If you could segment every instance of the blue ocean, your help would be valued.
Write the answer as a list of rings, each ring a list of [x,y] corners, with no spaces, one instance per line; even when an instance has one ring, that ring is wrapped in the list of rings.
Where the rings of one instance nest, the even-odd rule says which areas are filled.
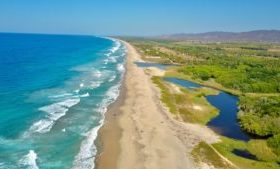
[[[104,121],[104,113],[106,112],[108,105],[115,101],[118,96],[125,69],[124,67],[125,57],[125,46],[120,42],[114,39],[89,36],[51,35],[19,34],[14,34],[0,33],[0,169],[85,169],[94,167],[94,158],[97,152],[95,144],[98,130]]]

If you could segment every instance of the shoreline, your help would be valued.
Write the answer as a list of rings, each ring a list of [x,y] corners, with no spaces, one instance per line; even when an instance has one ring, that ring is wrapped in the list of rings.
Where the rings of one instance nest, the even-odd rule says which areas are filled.
[[[125,80],[127,72],[126,68],[127,62],[127,61],[124,62],[125,70],[122,81],[121,80],[121,85],[118,98],[117,97],[116,101],[109,105],[105,114],[104,122],[100,129],[99,128],[98,135],[96,141],[97,152],[96,157],[94,161],[95,165],[95,169],[111,169],[116,167],[117,163],[117,158],[119,154],[120,150],[120,145],[118,144],[118,140],[120,140],[121,136],[121,129],[119,125],[118,124],[118,119],[121,114],[121,112],[120,108],[124,103],[126,93]],[[125,45],[124,41],[118,40],[119,41]],[[126,53],[126,58],[127,56],[127,51]]]
[[[122,84],[120,95],[116,101],[108,109],[105,115],[105,121],[98,133],[98,155],[95,160],[97,169],[111,169],[115,168],[124,169],[138,168],[141,169],[160,168],[164,169],[177,168],[197,168],[191,154],[191,149],[201,141],[209,143],[217,142],[219,138],[212,130],[200,125],[190,124],[180,122],[173,119],[172,115],[164,105],[160,102],[160,90],[151,82],[150,75],[146,74],[143,68],[140,68],[133,62],[142,60],[134,47],[126,42],[123,42],[127,49],[126,70]]]
[[[108,106],[108,110],[106,111],[105,116],[104,122],[98,132],[98,136],[96,140],[97,150],[97,154],[95,160],[95,168],[100,169],[108,169],[115,168],[117,162],[117,158],[119,154],[120,148],[118,141],[121,137],[121,129],[119,125],[118,124],[118,119],[121,114],[120,106],[124,104],[124,99],[126,91],[125,85],[124,84],[124,80],[126,76],[126,72],[125,71],[123,79],[121,83],[120,93],[116,101],[110,105]]]

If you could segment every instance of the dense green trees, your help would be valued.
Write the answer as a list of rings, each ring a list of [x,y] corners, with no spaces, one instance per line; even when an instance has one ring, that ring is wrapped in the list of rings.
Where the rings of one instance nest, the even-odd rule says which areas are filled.
[[[266,96],[268,97],[260,96],[256,96],[252,97],[246,96],[241,96],[240,99],[240,111],[238,117],[240,121],[241,127],[248,132],[256,135],[261,136],[269,137],[267,143],[279,157],[280,155],[280,96]]]
[[[206,60],[202,62],[184,66],[179,70],[186,74],[190,75],[194,78],[198,78],[204,80],[208,80],[212,78],[225,87],[234,89],[239,90],[246,93],[250,92],[253,93],[278,93],[280,90],[280,83],[278,83],[280,80],[280,61],[277,59],[254,58],[246,56],[234,57],[225,55],[221,57],[218,56],[216,57],[211,56]]]

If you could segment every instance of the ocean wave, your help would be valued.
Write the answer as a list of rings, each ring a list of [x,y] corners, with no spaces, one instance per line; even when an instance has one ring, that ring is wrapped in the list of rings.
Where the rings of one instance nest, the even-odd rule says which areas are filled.
[[[108,62],[112,63],[116,63],[117,61],[117,57],[109,56],[111,57],[108,57],[107,61],[108,59]]]
[[[98,70],[96,70],[92,72],[92,76],[98,78],[100,78],[102,76],[102,72]]]
[[[88,90],[95,89],[99,87],[105,82],[107,82],[110,78],[116,74],[116,71],[108,70],[97,70],[97,69],[84,75],[83,77],[75,79],[73,82],[76,85],[74,86],[78,89],[72,89],[73,93],[74,91],[73,98],[74,94],[79,94],[84,90]],[[79,82],[77,85],[77,81]],[[71,98],[70,96],[69,98]]]
[[[121,83],[119,83],[116,85],[111,87],[106,94],[107,97],[106,98],[107,101],[105,103],[106,107],[110,104],[116,100],[119,95]]]
[[[61,94],[49,96],[49,98],[63,98],[73,96],[73,94],[71,93],[65,93]]]
[[[21,166],[27,169],[39,169],[39,168],[36,161],[37,161],[38,157],[34,150],[30,150],[28,154],[22,157],[19,161],[20,166]]]
[[[91,95],[88,93],[84,93],[86,94],[79,95],[79,97],[89,97]]]
[[[117,64],[117,70],[120,72],[124,72],[125,69],[123,64]]]
[[[113,39],[114,43],[115,41],[115,46],[110,49],[111,53],[115,53],[121,46],[121,45],[120,41],[116,40]]]
[[[92,81],[89,86],[91,89],[94,89],[99,87],[102,83],[101,81]]]
[[[106,65],[107,65],[109,61],[107,60],[109,59],[106,59],[102,62]]]
[[[79,103],[81,99],[77,98],[75,99],[68,99],[64,101],[56,103],[46,106],[39,108],[39,110],[47,113],[47,115],[45,119],[42,119],[34,123],[30,128],[24,135],[25,137],[28,136],[33,133],[45,133],[50,131],[55,122],[56,121],[62,117],[66,115],[66,113],[69,109],[71,107]]]
[[[82,142],[81,146],[80,151],[76,157],[73,165],[73,169],[79,169],[81,168],[86,169],[90,169],[94,168],[94,155],[96,155],[97,151],[96,147],[94,146],[94,142],[97,136],[98,131],[100,127],[100,125],[91,130],[91,131],[87,133],[86,139]]]
[[[57,95],[49,96],[49,98],[53,100],[70,99],[79,98],[88,97],[91,95],[87,92],[83,94],[79,94],[80,92],[80,90],[78,89],[76,90],[74,90],[73,93],[74,94],[70,93],[61,94]]]
[[[111,55],[111,52],[107,52],[109,53],[103,54],[108,57]]]
[[[74,94],[78,94],[82,91],[88,89],[93,89],[99,87],[105,80],[106,82],[106,78],[108,78],[113,71],[104,70],[92,69],[82,74],[82,75],[76,78],[71,79],[67,84],[70,86],[65,88],[72,88],[72,90],[70,91],[74,92]],[[74,90],[73,88],[74,86]]]
[[[116,75],[113,75],[113,77],[112,75],[108,81],[109,82],[111,82],[115,80],[116,79]]]
[[[109,48],[109,52],[105,54],[105,55],[109,57],[111,55],[117,51],[118,51],[121,46],[122,46],[120,41],[116,39],[107,37],[104,37],[104,39],[108,39],[114,42],[114,46],[110,49]]]
[[[102,117],[99,122],[99,125],[95,127],[86,133],[86,138],[82,141],[79,153],[76,156],[73,165],[73,169],[79,169],[81,168],[86,169],[90,169],[94,168],[94,161],[97,151],[96,147],[94,143],[96,138],[97,138],[98,131],[103,124],[105,116],[105,112],[107,111],[107,107],[116,100],[119,95],[121,83],[119,83],[116,85],[111,87],[106,93],[105,97],[101,103],[98,109],[98,111],[101,115]]]
[[[0,162],[0,169],[6,169],[5,164],[4,162]]]
[[[51,130],[51,129],[53,125],[54,121],[49,119],[42,119],[44,120],[40,120],[34,123],[30,128],[28,132],[24,134],[24,136],[28,136],[32,133],[45,133]]]
[[[48,114],[51,120],[52,119],[57,119],[57,118],[61,112],[67,111],[68,109],[69,108],[79,103],[80,101],[80,99],[67,99],[67,100],[60,102],[56,103],[46,106],[39,108],[40,111],[44,111],[44,112],[48,113]]]

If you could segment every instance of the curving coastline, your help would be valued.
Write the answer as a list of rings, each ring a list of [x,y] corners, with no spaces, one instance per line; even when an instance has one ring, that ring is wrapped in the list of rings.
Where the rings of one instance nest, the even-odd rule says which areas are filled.
[[[105,123],[99,131],[99,142],[100,146],[99,156],[96,160],[96,168],[101,169],[111,169],[115,168],[124,169],[138,168],[140,169],[161,168],[165,169],[176,168],[201,168],[194,162],[190,153],[193,147],[201,141],[209,143],[217,142],[220,138],[212,131],[206,127],[198,125],[179,122],[175,120],[160,101],[160,93],[158,88],[151,82],[149,74],[146,74],[144,70],[138,67],[134,62],[141,61],[140,56],[130,44],[123,42],[127,48],[126,71],[120,96],[116,102],[110,106],[109,110],[106,114]]]

